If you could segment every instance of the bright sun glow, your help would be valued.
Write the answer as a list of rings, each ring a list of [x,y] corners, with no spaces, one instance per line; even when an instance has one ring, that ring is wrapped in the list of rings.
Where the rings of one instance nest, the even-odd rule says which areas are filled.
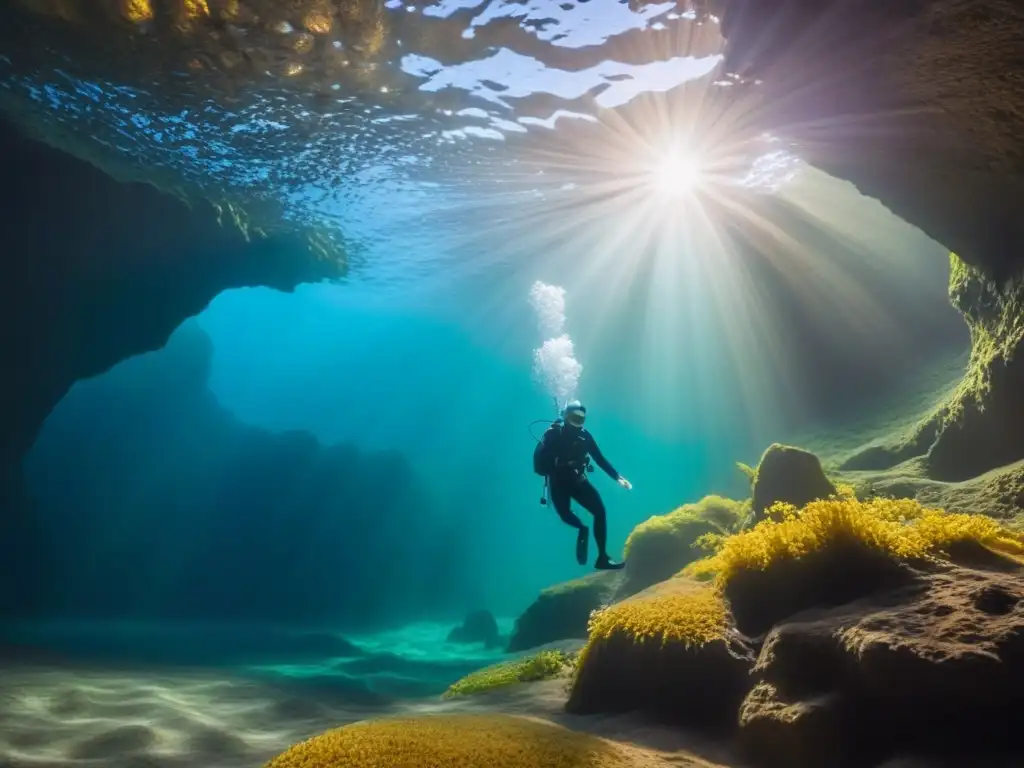
[[[651,176],[651,184],[660,196],[675,197],[693,192],[701,180],[702,170],[700,160],[694,153],[682,150],[670,150],[653,170]]]

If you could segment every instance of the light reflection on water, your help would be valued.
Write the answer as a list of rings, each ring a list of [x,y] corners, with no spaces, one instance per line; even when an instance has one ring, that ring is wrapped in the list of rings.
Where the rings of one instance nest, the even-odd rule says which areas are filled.
[[[574,179],[563,180],[554,188],[518,165],[517,147],[524,141],[540,141],[581,121],[592,122],[649,94],[670,94],[691,82],[712,79],[721,55],[688,42],[693,17],[679,12],[674,2],[651,3],[634,10],[625,2],[591,2],[441,0],[430,3],[387,3],[389,13],[413,17],[403,24],[466,18],[461,37],[472,37],[499,24],[515,24],[523,50],[492,46],[471,60],[442,62],[445,52],[403,49],[393,66],[416,82],[416,109],[401,109],[411,101],[389,102],[386,84],[379,99],[334,85],[331,99],[311,104],[282,87],[253,89],[231,103],[211,95],[171,109],[162,87],[88,76],[88,62],[62,62],[55,51],[50,71],[22,70],[14,53],[0,52],[0,105],[33,118],[70,127],[77,141],[92,142],[137,167],[159,170],[200,188],[218,187],[285,203],[285,215],[306,222],[333,222],[362,252],[361,275],[410,276],[433,267],[425,254],[449,251],[431,246],[439,219],[456,215],[461,205],[491,193],[504,206],[576,192]],[[735,183],[769,192],[797,172],[799,161],[766,139],[765,152],[737,172]]]

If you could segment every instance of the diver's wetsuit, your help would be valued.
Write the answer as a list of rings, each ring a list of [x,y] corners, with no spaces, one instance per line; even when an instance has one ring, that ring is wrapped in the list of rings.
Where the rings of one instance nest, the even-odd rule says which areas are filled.
[[[560,423],[560,429],[549,429],[542,440],[548,445],[555,462],[555,469],[548,477],[548,488],[552,505],[559,516],[565,523],[579,530],[586,527],[571,510],[571,501],[575,500],[594,517],[593,530],[600,557],[607,559],[606,544],[607,535],[606,510],[599,492],[587,479],[588,457],[593,457],[595,463],[613,479],[617,481],[620,476],[608,460],[604,457],[592,436],[586,429]]]

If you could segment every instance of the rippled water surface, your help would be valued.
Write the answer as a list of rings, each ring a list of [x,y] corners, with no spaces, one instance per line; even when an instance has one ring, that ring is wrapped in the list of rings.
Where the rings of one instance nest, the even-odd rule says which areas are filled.
[[[365,265],[402,261],[400,273],[414,275],[469,236],[465,224],[485,220],[496,226],[514,210],[514,229],[530,219],[633,191],[621,181],[656,167],[705,115],[722,56],[716,18],[697,20],[693,10],[672,2],[449,0],[411,2],[355,0],[19,0],[0,10],[0,84],[5,110],[54,143],[129,174],[239,202],[255,211],[269,202],[276,216],[333,224]],[[727,175],[736,183],[769,187],[792,171],[793,160],[778,147],[760,146]],[[442,220],[454,234],[446,248],[424,248],[424,238],[438,238]],[[418,259],[398,255],[424,251]],[[387,239],[387,255],[376,253]]]

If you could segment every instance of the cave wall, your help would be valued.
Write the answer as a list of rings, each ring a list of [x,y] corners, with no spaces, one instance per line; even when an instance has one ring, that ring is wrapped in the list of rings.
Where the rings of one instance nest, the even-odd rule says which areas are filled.
[[[725,69],[741,77],[743,84],[719,94],[745,128],[771,132],[787,141],[809,164],[851,183],[954,252],[949,294],[971,333],[971,359],[959,388],[909,433],[885,437],[849,457],[843,469],[875,471],[913,464],[931,480],[956,482],[988,477],[988,472],[1024,459],[1024,429],[1022,347],[1024,256],[1024,5],[1003,0],[919,0],[882,4],[871,0],[705,0],[701,5],[720,16],[726,44]],[[1015,494],[997,490],[1001,503]]]
[[[919,0],[885,4],[872,0],[707,0],[704,4],[721,15],[723,33],[727,40],[725,68],[746,78],[749,85],[721,91],[740,123],[756,130],[768,130],[795,144],[798,153],[809,163],[856,186],[999,282],[1016,275],[1024,264],[1024,92],[1021,69],[1024,5],[1003,0]]]
[[[23,577],[16,583],[0,584],[0,604],[9,615],[55,618],[79,618],[272,621],[360,628],[460,611],[459,555],[449,548],[450,532],[415,471],[399,451],[366,452],[351,444],[327,446],[303,431],[276,433],[242,423],[222,407],[207,387],[213,348],[207,335],[192,320],[176,331],[164,349],[127,360],[102,376],[78,383],[52,413],[25,461],[26,490],[31,502],[28,529],[20,541],[0,543],[0,557],[20,557]]]
[[[147,184],[121,184],[91,165],[28,138],[0,120],[0,156],[4,159],[0,186],[0,240],[4,273],[0,285],[0,355],[4,370],[0,410],[0,500],[4,505],[0,519],[9,518],[20,503],[18,464],[31,445],[45,417],[76,380],[97,374],[132,355],[161,347],[182,320],[199,313],[221,290],[259,284],[287,291],[299,284],[340,276],[342,263],[319,258],[300,237],[280,236],[247,240],[235,226],[219,224],[217,212],[210,206],[192,208]]]

